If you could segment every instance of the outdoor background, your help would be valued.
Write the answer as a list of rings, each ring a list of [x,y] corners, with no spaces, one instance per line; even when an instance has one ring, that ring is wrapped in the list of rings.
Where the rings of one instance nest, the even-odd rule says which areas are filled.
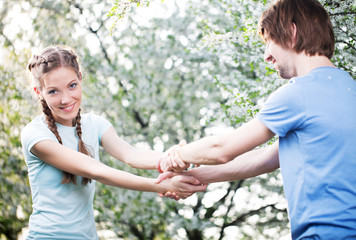
[[[32,210],[27,170],[22,153],[20,139],[21,129],[33,118],[40,113],[38,104],[33,95],[27,78],[26,65],[32,53],[50,44],[64,44],[75,48],[82,63],[84,79],[84,89],[83,112],[91,111],[103,116],[112,122],[120,136],[135,146],[163,151],[184,138],[189,142],[210,134],[219,134],[241,124],[254,117],[269,94],[283,83],[268,63],[263,62],[264,46],[257,34],[256,27],[260,14],[270,3],[266,1],[244,0],[156,0],[149,1],[52,0],[0,0],[0,77],[1,81],[0,132],[0,239],[17,239],[25,234],[29,216]],[[161,198],[155,194],[130,191],[98,184],[94,205],[98,232],[102,239],[195,239],[289,239],[290,233],[281,175],[277,172],[242,181],[210,184],[207,191],[178,202]],[[321,0],[332,18],[336,37],[336,53],[332,60],[335,65],[349,72],[355,80],[356,75],[355,38],[356,7],[354,0]],[[103,153],[100,158],[108,165],[140,175],[156,177],[158,172],[133,169]]]

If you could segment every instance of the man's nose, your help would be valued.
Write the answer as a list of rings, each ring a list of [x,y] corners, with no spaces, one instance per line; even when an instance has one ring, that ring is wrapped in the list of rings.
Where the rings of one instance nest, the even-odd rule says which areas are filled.
[[[264,54],[264,60],[267,62],[272,61],[272,56],[269,51],[267,47],[266,48]]]

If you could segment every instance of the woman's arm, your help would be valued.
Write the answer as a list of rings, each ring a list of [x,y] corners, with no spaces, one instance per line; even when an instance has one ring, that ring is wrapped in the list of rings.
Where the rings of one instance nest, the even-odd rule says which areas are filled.
[[[142,177],[112,168],[86,155],[50,140],[45,140],[37,143],[32,147],[31,152],[45,162],[57,168],[70,173],[84,177],[97,180],[102,183],[113,186],[132,190],[152,192],[163,193],[167,191],[177,191],[182,194],[183,198],[189,196],[196,191],[205,191],[206,186],[200,184],[197,180],[192,177],[188,178],[182,176],[179,178],[169,180],[160,184],[156,184],[154,179]]]
[[[129,165],[135,168],[146,169],[155,169],[159,159],[163,157],[163,153],[151,150],[138,149],[134,147],[128,143],[118,136],[114,128],[115,127],[111,127],[103,134],[101,141],[102,147],[112,156],[119,160],[124,162]]]

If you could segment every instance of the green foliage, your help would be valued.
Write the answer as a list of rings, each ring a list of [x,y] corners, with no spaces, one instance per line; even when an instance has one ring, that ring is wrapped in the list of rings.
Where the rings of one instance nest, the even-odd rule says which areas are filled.
[[[150,1],[146,0],[115,0],[108,14],[108,16],[115,19],[114,23],[112,25],[110,30],[112,31],[116,26],[118,22],[119,21],[123,19],[127,14],[130,9],[131,9],[132,5],[136,5],[137,7],[142,6],[149,6]]]
[[[335,65],[349,72],[354,79],[356,79],[356,68],[355,64],[356,48],[356,5],[355,1],[351,0],[346,0],[341,2],[335,1],[324,0],[320,3],[324,4],[329,14],[334,28],[336,44],[335,49],[335,53],[332,59]]]
[[[21,129],[29,119],[24,116],[22,107],[24,103],[24,97],[21,90],[25,87],[26,83],[21,84],[16,81],[17,78],[21,78],[21,75],[24,71],[13,66],[8,68],[12,63],[17,64],[14,56],[6,56],[7,63],[0,66],[1,75],[0,79],[1,83],[0,90],[2,96],[0,106],[1,129],[0,134],[0,183],[0,208],[2,212],[0,216],[0,236],[4,236],[8,239],[17,239],[17,235],[21,232],[22,228],[27,225],[30,209],[31,211],[31,201],[27,175],[27,169],[22,159],[21,144],[19,136]]]
[[[2,45],[0,65],[1,75],[0,134],[0,188],[1,192],[0,205],[3,211],[0,217],[0,238],[14,239],[27,224],[31,209],[31,200],[25,163],[22,156],[19,135],[23,126],[39,112],[26,79],[25,67],[31,51],[52,44],[65,44],[75,48],[81,58],[84,74],[84,112],[93,111],[102,115],[112,122],[120,136],[135,146],[164,150],[184,138],[189,142],[209,134],[214,126],[224,125],[236,127],[255,116],[267,96],[283,83],[276,74],[262,59],[264,47],[256,33],[256,24],[261,13],[266,7],[267,1],[194,0],[186,1],[116,1],[112,4],[100,0],[80,1],[67,1],[27,0],[17,1],[3,0],[0,4],[0,41]],[[270,174],[247,180],[227,183],[211,184],[206,192],[197,194],[184,201],[177,202],[167,199],[162,199],[151,193],[143,193],[115,188],[98,183],[94,206],[98,232],[103,237],[108,231],[114,238],[133,239],[230,239],[274,239],[290,234],[280,175],[277,171]],[[355,79],[355,4],[349,0],[339,2],[322,0],[332,17],[335,28],[337,43],[333,60],[336,65],[349,71]],[[111,166],[145,176],[157,177],[157,172],[133,169],[109,157],[103,152],[101,160]],[[163,11],[152,12],[154,6],[163,7]],[[131,8],[132,4],[145,7]]]

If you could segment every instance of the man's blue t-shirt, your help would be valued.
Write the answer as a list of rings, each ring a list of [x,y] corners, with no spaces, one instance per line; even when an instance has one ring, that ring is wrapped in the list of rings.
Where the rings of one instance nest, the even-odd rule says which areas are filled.
[[[63,176],[62,171],[46,163],[31,153],[31,148],[37,143],[44,140],[50,140],[58,142],[55,136],[48,128],[44,115],[37,117],[24,128],[21,133],[21,138],[25,160],[27,165],[33,204],[33,212],[30,217],[28,239],[98,239],[94,220],[93,205],[93,201],[95,190],[95,181],[93,180],[85,186],[81,184],[82,178],[78,176],[76,186],[72,183],[66,184],[61,184]],[[99,161],[99,147],[101,142],[101,138],[105,132],[111,125],[108,121],[99,116],[90,113],[88,114],[83,114],[81,120],[82,134],[82,138],[84,142],[94,154],[95,159]],[[75,127],[69,127],[57,124],[58,131],[62,139],[63,145],[78,151],[78,140]]]
[[[328,67],[321,67],[311,71],[308,75],[291,79],[289,83],[283,86],[270,96],[260,113],[258,117],[269,129],[279,136],[279,154],[281,171],[284,185],[284,191],[288,202],[289,214],[293,239],[352,239],[356,239],[356,83],[346,72],[336,68]]]

